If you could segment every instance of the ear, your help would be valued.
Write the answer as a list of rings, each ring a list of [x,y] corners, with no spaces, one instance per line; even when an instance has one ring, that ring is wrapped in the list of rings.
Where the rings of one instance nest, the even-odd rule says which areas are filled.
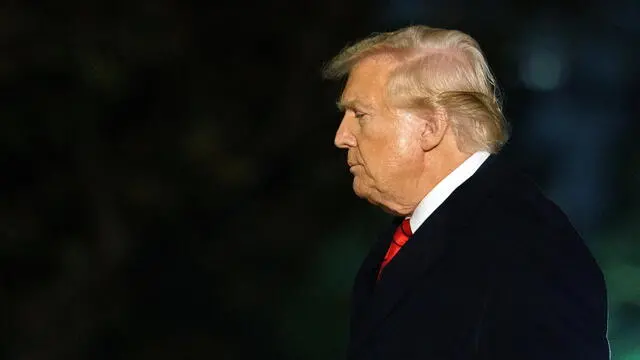
[[[426,152],[431,150],[438,146],[442,141],[449,125],[448,116],[445,110],[440,108],[425,115],[423,126],[423,129],[420,140],[422,149]]]

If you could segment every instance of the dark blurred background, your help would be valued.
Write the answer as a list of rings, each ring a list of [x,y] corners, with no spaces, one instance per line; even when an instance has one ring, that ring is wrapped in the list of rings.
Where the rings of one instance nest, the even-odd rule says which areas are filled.
[[[353,195],[344,155],[331,144],[341,116],[334,107],[341,84],[321,81],[320,67],[347,44],[367,35],[415,23],[460,29],[473,35],[483,47],[505,93],[505,112],[513,127],[512,139],[504,152],[529,173],[570,216],[605,271],[610,295],[610,336],[614,360],[640,360],[640,172],[639,131],[640,0],[537,1],[473,0],[338,0],[209,2],[157,0],[122,2],[43,1],[35,2],[3,1],[0,7],[0,312],[0,358],[13,360],[86,359],[340,359],[346,342],[349,289],[356,270],[379,229],[387,224],[387,216]]]

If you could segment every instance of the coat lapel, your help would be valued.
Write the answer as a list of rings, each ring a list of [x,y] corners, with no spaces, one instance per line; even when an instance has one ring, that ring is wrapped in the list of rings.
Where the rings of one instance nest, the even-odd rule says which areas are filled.
[[[371,304],[376,285],[376,278],[380,266],[381,260],[385,255],[391,238],[395,229],[401,222],[403,218],[394,218],[390,226],[379,234],[377,240],[369,252],[362,264],[356,276],[352,292],[351,319],[351,334],[352,338],[362,332],[362,327],[365,323],[366,315],[370,312]]]
[[[367,300],[354,303],[352,322],[352,350],[356,350],[393,309],[396,304],[403,298],[412,285],[417,284],[418,278],[434,265],[440,258],[445,248],[448,229],[445,216],[437,216],[435,212],[418,230],[385,268],[379,281],[376,281],[377,270],[391,239],[392,231],[384,241],[383,252],[378,249],[371,252],[369,261],[375,261],[375,268],[372,272],[373,263],[367,266],[367,271],[362,273],[362,283],[371,284],[368,296],[362,296],[363,291],[357,298]]]

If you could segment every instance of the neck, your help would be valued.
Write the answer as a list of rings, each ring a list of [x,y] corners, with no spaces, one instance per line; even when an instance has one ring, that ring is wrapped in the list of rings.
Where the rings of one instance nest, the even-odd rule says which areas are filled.
[[[439,146],[425,153],[424,164],[424,168],[421,175],[417,180],[411,192],[411,197],[408,203],[413,204],[405,212],[404,216],[410,216],[421,201],[439,183],[458,167],[473,154],[460,151],[456,146]]]

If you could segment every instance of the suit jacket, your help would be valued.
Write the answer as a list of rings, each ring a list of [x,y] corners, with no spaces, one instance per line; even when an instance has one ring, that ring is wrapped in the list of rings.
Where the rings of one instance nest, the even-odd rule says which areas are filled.
[[[514,170],[500,156],[490,156],[472,177],[455,190],[445,202],[427,219],[384,270],[380,280],[376,282],[376,274],[400,217],[382,234],[364,261],[357,275],[353,289],[350,338],[348,348],[348,360],[452,360],[456,359],[493,360],[608,360],[606,289],[602,273],[582,240],[560,209],[543,195],[531,181]]]

